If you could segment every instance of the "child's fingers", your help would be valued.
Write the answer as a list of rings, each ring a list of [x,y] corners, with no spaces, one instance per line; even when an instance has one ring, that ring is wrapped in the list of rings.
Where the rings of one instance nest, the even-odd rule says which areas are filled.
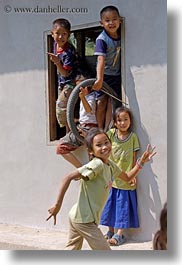
[[[156,146],[154,146],[151,151],[152,154],[154,150],[155,150]]]
[[[157,152],[153,152],[149,157],[150,160],[154,155],[156,155]]]
[[[53,215],[54,219],[54,225],[56,225],[56,215],[52,214],[45,220],[48,221]]]
[[[48,52],[47,53],[47,54],[52,56],[56,54]]]
[[[48,221],[53,215],[54,214],[49,214],[51,215],[45,220]]]
[[[149,150],[151,146],[152,145],[148,144],[146,150],[147,153],[149,153]]]
[[[54,225],[56,225],[56,215],[54,215]]]

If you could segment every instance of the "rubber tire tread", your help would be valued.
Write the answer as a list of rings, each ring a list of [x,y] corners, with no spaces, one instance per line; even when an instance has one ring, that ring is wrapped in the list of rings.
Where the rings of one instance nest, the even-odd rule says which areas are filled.
[[[81,82],[74,88],[69,97],[67,105],[67,119],[68,125],[70,129],[78,140],[83,143],[84,143],[84,138],[81,136],[80,135],[77,129],[76,124],[74,121],[74,109],[79,96],[80,88],[81,87],[91,86],[95,83],[96,79],[90,78],[92,79],[87,79]],[[103,83],[103,88],[108,92],[111,94],[116,96],[115,93],[111,87],[109,86],[104,82]],[[113,121],[111,121],[108,127],[108,129],[112,127],[113,123]],[[111,96],[111,104],[113,107],[113,99]],[[112,111],[113,113],[113,109],[112,107]]]

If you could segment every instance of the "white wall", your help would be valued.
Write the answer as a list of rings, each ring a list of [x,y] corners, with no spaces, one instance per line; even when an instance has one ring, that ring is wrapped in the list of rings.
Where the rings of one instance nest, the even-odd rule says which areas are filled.
[[[61,4],[58,0],[44,1],[5,0],[0,2],[0,29],[1,33],[0,44],[1,55],[0,70],[0,139],[1,143],[0,154],[0,166],[1,170],[0,181],[0,222],[42,227],[52,227],[52,223],[45,223],[48,207],[54,202],[62,176],[74,168],[55,154],[55,145],[48,145],[46,136],[47,126],[45,65],[44,32],[50,29],[52,21],[59,17],[66,17],[74,26],[99,20],[99,12],[102,7],[109,4],[117,5],[121,14],[126,20],[126,91],[129,104],[134,114],[136,125],[136,130],[143,150],[148,142],[157,146],[158,154],[152,163],[147,165],[138,178],[138,197],[141,228],[131,235],[138,240],[150,240],[153,232],[157,229],[160,210],[167,198],[167,113],[166,54],[166,0],[149,0],[91,1],[85,2],[81,1],[61,0],[62,8],[78,8],[83,7],[88,9],[88,13],[27,13],[17,13],[14,8],[33,8],[34,12],[38,8],[55,7]],[[79,182],[73,182],[67,192],[58,223],[58,228],[68,229],[68,211],[76,199],[79,186]],[[82,149],[78,154],[84,161],[84,154]]]

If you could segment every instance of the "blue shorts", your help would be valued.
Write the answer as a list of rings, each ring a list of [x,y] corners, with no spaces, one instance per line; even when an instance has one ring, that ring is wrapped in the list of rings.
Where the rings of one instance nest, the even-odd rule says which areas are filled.
[[[121,99],[121,76],[116,76],[104,75],[104,82],[108,84],[115,92],[117,97]],[[102,98],[105,94],[101,91],[95,91],[96,99],[97,100]],[[120,101],[115,102],[120,105],[117,106],[119,106],[122,104],[118,103]]]

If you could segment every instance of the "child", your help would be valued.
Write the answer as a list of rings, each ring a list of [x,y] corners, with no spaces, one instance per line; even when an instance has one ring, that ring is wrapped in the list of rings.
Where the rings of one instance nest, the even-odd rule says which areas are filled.
[[[92,127],[98,127],[95,114],[96,112],[96,108],[95,91],[91,90],[91,87],[81,87],[79,95],[80,99],[79,121],[79,125],[80,131],[86,129],[88,130]],[[64,137],[60,139],[59,144],[58,142],[56,153],[62,155],[64,159],[65,159],[76,167],[80,167],[82,165],[80,162],[72,152],[82,145],[83,145],[83,143],[79,141],[71,131],[70,130]],[[77,84],[84,80],[86,78],[83,76],[78,76],[76,79],[76,84]]]
[[[101,25],[104,29],[98,37],[97,36],[96,42],[95,55],[97,55],[97,79],[93,87],[96,90],[100,90],[104,80],[116,93],[117,97],[121,99],[121,57],[120,59],[121,41],[120,36],[121,18],[118,9],[114,6],[106,6],[100,11]],[[97,117],[99,128],[104,128],[104,123],[105,115],[102,113],[106,113],[106,108],[107,106],[107,111],[105,125],[111,118],[111,107],[109,99],[107,104],[107,96],[101,91],[97,91]],[[118,105],[118,101],[114,103]]]
[[[66,112],[67,102],[70,94],[75,86],[75,82],[74,80],[76,73],[75,65],[76,61],[76,52],[74,46],[69,43],[68,41],[70,34],[71,26],[69,21],[65,19],[61,18],[62,19],[57,19],[53,22],[52,31],[52,36],[54,39],[54,53],[48,53],[51,61],[55,64],[57,68],[58,82],[58,98],[56,102],[56,115],[58,123],[62,127],[66,126],[66,130],[69,131],[66,118]]]
[[[167,250],[167,202],[165,203],[160,215],[160,230],[157,231],[154,237],[153,242],[153,249],[156,250]]]
[[[137,211],[137,204],[136,183],[128,183],[120,179],[115,179],[113,182],[112,188],[110,191],[109,197],[106,204],[101,217],[100,225],[105,225],[109,227],[109,229],[105,237],[107,238],[110,245],[119,246],[125,242],[125,238],[123,234],[124,229],[129,228],[139,228],[139,223]],[[131,131],[132,122],[132,118],[131,111],[127,108],[122,106],[116,109],[114,117],[114,124],[116,128],[111,129],[107,132],[108,136],[111,141],[112,145],[112,151],[110,157],[110,159],[126,172],[128,172],[134,167],[136,163],[137,151],[140,149],[138,139],[135,133]],[[114,233],[116,228],[118,233]]]
[[[88,150],[88,151],[93,158],[85,165],[75,170],[63,178],[59,193],[55,205],[48,210],[50,215],[46,220],[49,220],[52,216],[54,219],[54,226],[56,223],[56,217],[61,208],[64,196],[72,180],[80,179],[81,183],[79,195],[77,203],[71,208],[69,215],[70,224],[69,239],[65,249],[76,250],[80,250],[82,247],[84,237],[92,249],[99,250],[110,250],[110,247],[107,241],[98,227],[100,220],[100,216],[108,196],[111,183],[113,177],[122,179],[127,182],[130,182],[140,171],[143,164],[151,159],[155,154],[153,147],[150,151],[150,146],[148,145],[146,150],[131,171],[127,173],[121,171],[116,164],[109,159],[112,146],[107,134],[97,128],[91,128],[86,136],[85,140]]]

